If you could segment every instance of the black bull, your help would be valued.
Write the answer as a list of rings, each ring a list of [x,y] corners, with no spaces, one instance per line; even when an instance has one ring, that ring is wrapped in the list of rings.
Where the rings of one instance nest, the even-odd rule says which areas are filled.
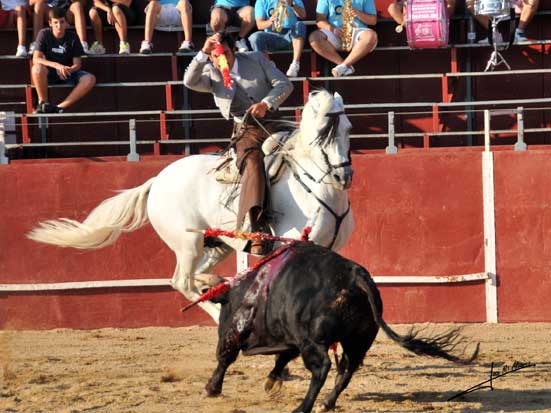
[[[306,368],[311,371],[311,382],[304,401],[292,412],[310,412],[326,378],[331,365],[328,349],[334,343],[340,343],[343,349],[343,355],[337,367],[338,375],[333,389],[323,402],[322,408],[328,410],[333,408],[340,393],[345,389],[373,342],[380,327],[394,341],[414,353],[443,358],[457,363],[468,364],[477,357],[479,345],[470,357],[464,358],[450,354],[459,347],[465,348],[457,328],[429,338],[418,338],[418,331],[412,329],[408,334],[402,336],[393,331],[382,318],[383,305],[377,287],[366,269],[330,250],[310,243],[301,242],[291,245],[280,255],[255,269],[215,301],[222,303],[217,352],[218,365],[206,387],[207,395],[214,396],[220,394],[226,370],[236,359],[241,349],[245,355],[262,354],[278,354],[275,365],[268,377],[268,388],[278,381],[287,363],[300,355]]]

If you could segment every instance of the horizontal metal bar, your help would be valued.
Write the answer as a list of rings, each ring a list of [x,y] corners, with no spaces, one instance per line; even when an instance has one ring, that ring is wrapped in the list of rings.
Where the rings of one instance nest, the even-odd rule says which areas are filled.
[[[44,143],[10,144],[6,144],[6,149],[12,149],[30,147],[64,147],[87,146],[108,146],[125,145],[129,145],[131,141],[101,141],[79,142],[73,141],[75,142],[54,142]],[[135,143],[140,144],[154,144],[158,142],[155,140],[140,140]]]
[[[152,287],[163,287],[171,285],[170,279],[143,279],[121,280],[95,281],[48,283],[3,284],[0,284],[0,292],[28,292],[51,291],[76,290],[104,288]],[[440,284],[457,283],[484,280],[488,278],[486,273],[475,273],[475,274],[440,276],[373,276],[374,281],[379,284]]]

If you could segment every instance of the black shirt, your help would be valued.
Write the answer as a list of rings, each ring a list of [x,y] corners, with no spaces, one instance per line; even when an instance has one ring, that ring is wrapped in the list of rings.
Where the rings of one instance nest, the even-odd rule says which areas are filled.
[[[66,31],[64,37],[60,39],[58,39],[54,36],[51,28],[45,28],[40,31],[36,38],[37,46],[37,50],[42,52],[47,60],[59,63],[65,66],[73,66],[73,57],[81,57],[84,53],[80,40],[76,33],[72,31]]]

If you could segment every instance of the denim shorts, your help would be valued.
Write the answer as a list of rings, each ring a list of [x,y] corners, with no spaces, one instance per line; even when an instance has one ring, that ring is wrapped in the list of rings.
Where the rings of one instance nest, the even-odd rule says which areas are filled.
[[[48,84],[51,85],[60,84],[64,84],[72,86],[76,86],[81,78],[84,76],[89,75],[89,73],[83,70],[79,70],[70,74],[70,76],[65,80],[61,79],[57,73],[55,69],[48,67]]]
[[[283,29],[281,33],[270,31],[259,31],[254,33],[249,37],[249,41],[254,51],[269,52],[292,49],[292,40],[295,38],[306,38],[306,27],[303,22],[297,21],[292,28],[287,29]]]

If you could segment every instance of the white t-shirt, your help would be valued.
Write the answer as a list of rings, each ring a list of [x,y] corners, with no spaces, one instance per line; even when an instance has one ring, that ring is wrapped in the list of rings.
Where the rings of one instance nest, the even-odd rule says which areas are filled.
[[[14,10],[18,6],[27,6],[27,0],[1,0],[3,10],[10,11]]]

